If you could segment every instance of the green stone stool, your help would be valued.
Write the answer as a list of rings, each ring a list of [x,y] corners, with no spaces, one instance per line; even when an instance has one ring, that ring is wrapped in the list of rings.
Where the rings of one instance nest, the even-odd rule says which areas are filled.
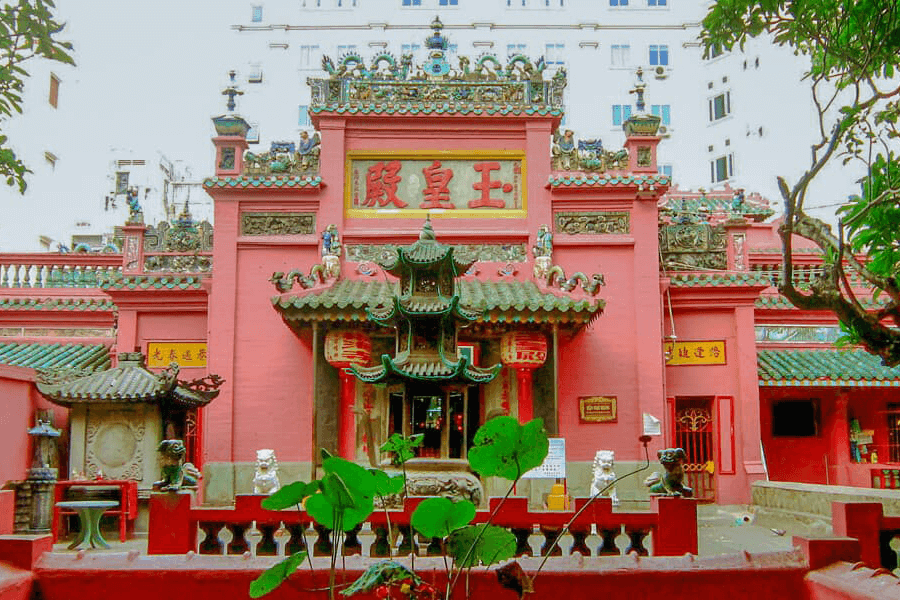
[[[81,526],[80,530],[75,540],[67,548],[74,549],[83,543],[89,543],[92,549],[98,547],[106,548],[110,547],[103,538],[100,531],[100,518],[105,511],[118,506],[119,502],[110,500],[85,500],[81,501],[63,501],[55,504],[59,507],[77,511]]]

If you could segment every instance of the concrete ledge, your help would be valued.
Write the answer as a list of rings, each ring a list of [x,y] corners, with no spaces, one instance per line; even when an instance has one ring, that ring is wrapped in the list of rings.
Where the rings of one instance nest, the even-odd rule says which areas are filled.
[[[0,600],[30,600],[32,591],[34,576],[30,571],[22,570],[6,564],[0,563]]]
[[[796,521],[799,530],[805,530],[816,534],[829,533],[832,517],[832,502],[876,502],[884,505],[884,514],[888,516],[900,516],[900,490],[892,490],[785,482],[757,481],[752,484],[752,501],[757,517],[757,522],[765,523],[767,517],[782,519],[788,518]]]
[[[624,589],[632,598],[656,598],[662,593],[672,599],[727,598],[731,600],[757,600],[761,598],[806,598],[804,578],[808,570],[802,553],[795,551],[700,558],[689,555],[681,557],[622,557],[584,558],[578,556],[551,559],[534,582],[535,591],[530,600],[571,598],[595,597],[620,597]],[[171,596],[174,590],[182,598],[226,600],[246,598],[250,581],[280,559],[230,556],[181,555],[143,556],[138,554],[81,552],[77,554],[49,553],[44,555],[35,570],[44,600],[93,600],[97,598],[123,596],[131,600],[155,600]],[[287,583],[266,598],[272,600],[295,598],[327,598],[326,592],[313,590],[327,587],[328,557],[313,559],[314,572],[305,566],[291,577]],[[469,580],[469,597],[475,599],[516,597],[512,591],[500,587],[494,569],[473,568]],[[442,558],[416,558],[416,572],[427,582],[442,590],[446,575]],[[338,570],[337,583],[350,582],[377,560],[356,556],[346,558],[346,570]],[[534,574],[541,558],[523,558],[518,561],[527,573]],[[453,599],[467,598],[465,580],[454,589]],[[360,600],[367,600],[375,596],[359,595]]]
[[[900,580],[885,569],[874,570],[864,567],[861,563],[853,564],[845,562],[838,562],[827,567],[810,572],[806,577],[807,598],[814,600],[846,599],[853,600],[900,600]]]
[[[23,570],[31,570],[41,555],[52,550],[53,539],[51,534],[35,535],[23,535],[0,535],[0,560]]]

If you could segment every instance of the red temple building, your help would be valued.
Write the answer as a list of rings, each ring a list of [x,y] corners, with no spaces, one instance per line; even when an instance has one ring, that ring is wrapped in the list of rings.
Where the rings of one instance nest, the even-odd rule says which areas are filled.
[[[870,487],[900,487],[900,373],[859,349],[835,349],[838,326],[833,314],[797,311],[774,291],[782,260],[769,202],[744,190],[682,191],[656,169],[659,117],[643,112],[644,81],[635,84],[639,110],[627,120],[622,149],[561,130],[566,71],[545,78],[542,64],[519,55],[504,63],[490,56],[451,66],[444,56],[446,41],[436,23],[428,62],[418,66],[384,53],[369,64],[352,54],[326,63],[327,77],[311,80],[313,131],[259,153],[247,151],[247,122],[235,112],[232,86],[228,113],[214,119],[215,172],[203,185],[215,203],[215,227],[193,221],[187,205],[176,222],[144,225],[138,205],[119,233],[121,253],[0,255],[0,383],[6,406],[2,422],[0,480],[23,481],[31,458],[28,435],[36,410],[50,411],[61,436],[60,480],[79,475],[136,481],[142,504],[155,474],[155,447],[164,437],[185,439],[189,459],[202,470],[202,502],[222,505],[251,490],[257,449],[274,448],[283,481],[309,478],[322,447],[363,463],[380,463],[379,447],[391,433],[425,433],[421,466],[462,464],[476,427],[492,416],[541,417],[551,435],[564,439],[566,481],[572,496],[587,496],[596,451],[613,450],[619,474],[643,463],[642,434],[652,435],[651,449],[685,447],[689,480],[702,501],[749,503],[752,483],[762,479]],[[619,483],[619,499],[636,503],[648,499],[642,475]],[[823,256],[800,246],[797,278],[813,279]],[[534,479],[519,490],[539,505],[552,481]]]

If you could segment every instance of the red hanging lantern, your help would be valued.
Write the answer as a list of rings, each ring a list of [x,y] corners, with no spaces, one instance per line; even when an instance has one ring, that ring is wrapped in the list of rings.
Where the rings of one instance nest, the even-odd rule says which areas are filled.
[[[539,332],[525,331],[512,331],[504,334],[501,339],[501,360],[503,364],[517,369],[521,368],[536,369],[546,361],[548,349],[548,343],[545,335]]]
[[[368,365],[371,358],[372,347],[370,338],[366,333],[357,331],[348,331],[332,330],[327,333],[325,339],[325,356],[328,363],[335,367],[343,369],[355,365]]]

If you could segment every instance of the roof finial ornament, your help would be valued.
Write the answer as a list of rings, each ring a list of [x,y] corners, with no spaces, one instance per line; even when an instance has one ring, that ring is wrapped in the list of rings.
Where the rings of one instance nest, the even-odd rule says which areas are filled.
[[[419,239],[423,241],[436,241],[436,239],[434,231],[430,221],[430,214],[426,214],[426,219],[421,232],[420,233]]]
[[[643,72],[642,67],[639,66],[636,72],[637,80],[634,85],[634,88],[629,92],[636,94],[637,98],[636,103],[637,112],[641,113],[645,112],[644,90],[645,90],[646,84],[643,80]]]
[[[229,70],[229,76],[230,80],[228,85],[222,92],[223,95],[228,96],[227,109],[228,113],[234,113],[236,107],[235,96],[243,95],[243,91],[238,88],[235,80],[236,76],[236,70]]]

